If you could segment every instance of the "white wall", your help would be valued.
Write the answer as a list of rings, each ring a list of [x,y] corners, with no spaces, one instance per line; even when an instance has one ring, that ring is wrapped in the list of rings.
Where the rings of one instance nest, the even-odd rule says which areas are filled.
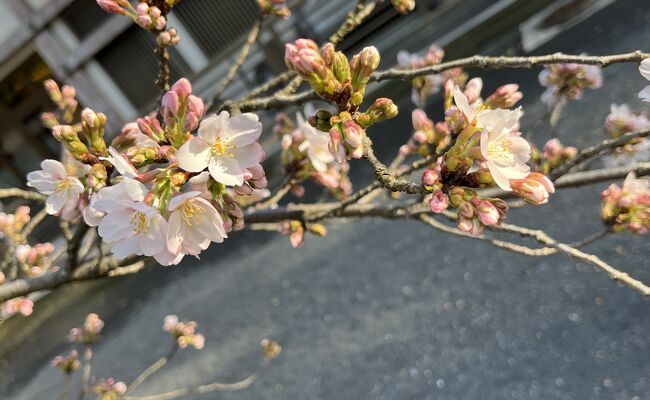
[[[8,4],[9,0],[0,0],[0,44],[6,41],[19,27],[20,22],[17,16],[12,9]]]

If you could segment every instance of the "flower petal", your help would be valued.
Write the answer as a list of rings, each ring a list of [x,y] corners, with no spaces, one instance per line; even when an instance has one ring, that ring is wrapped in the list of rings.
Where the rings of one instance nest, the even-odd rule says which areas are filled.
[[[212,177],[218,182],[228,186],[241,186],[244,182],[243,175],[243,171],[236,159],[232,158],[221,157],[219,158],[212,158],[208,164],[208,168]]]
[[[259,138],[262,132],[262,126],[257,115],[252,113],[245,113],[241,114],[235,115],[228,120],[227,129],[223,131],[221,136],[235,146],[239,147],[253,143]]]
[[[203,119],[200,124],[198,131],[198,136],[204,140],[209,144],[214,144],[217,138],[221,136],[222,132],[226,131],[229,116],[228,112],[224,111],[219,114],[213,114]]]
[[[201,137],[194,137],[184,144],[183,144],[176,154],[176,157],[180,167],[184,170],[190,172],[199,172],[205,169],[208,165],[209,160],[211,156],[211,150],[209,142]]]
[[[265,155],[265,154],[260,144],[256,142],[251,143],[251,144],[241,147],[234,148],[232,151],[234,158],[241,168],[246,168],[251,167],[261,162]]]
[[[648,80],[650,80],[650,58],[646,58],[640,63],[639,67],[639,71],[644,78]]]
[[[646,102],[650,102],[650,85],[648,86],[647,86],[638,93],[638,97],[641,99]]]

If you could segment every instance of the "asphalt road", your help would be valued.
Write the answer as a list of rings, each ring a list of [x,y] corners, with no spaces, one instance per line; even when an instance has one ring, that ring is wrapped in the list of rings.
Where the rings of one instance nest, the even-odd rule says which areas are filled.
[[[61,387],[62,375],[46,364],[52,357],[68,349],[63,336],[89,312],[97,312],[106,319],[105,339],[96,349],[95,375],[129,381],[167,350],[169,339],[160,329],[164,315],[172,313],[198,321],[207,341],[204,351],[187,350],[136,391],[143,395],[194,384],[241,379],[256,366],[260,355],[259,340],[269,336],[282,343],[284,351],[257,383],[245,391],[192,397],[201,399],[650,399],[650,303],[637,293],[610,280],[605,274],[563,256],[533,259],[495,249],[483,243],[441,235],[414,221],[367,220],[329,227],[330,235],[321,239],[309,238],[303,250],[292,250],[287,239],[271,233],[239,232],[223,246],[212,246],[200,262],[191,260],[176,268],[156,268],[134,277],[74,289],[87,292],[74,303],[58,307],[66,298],[55,295],[35,313],[43,323],[36,332],[15,331],[14,336],[28,336],[0,366],[0,388],[8,399],[54,399]],[[601,54],[648,48],[650,33],[650,4],[637,0],[621,0],[537,50],[538,54],[559,51]],[[636,99],[636,93],[646,84],[633,65],[607,67],[603,89],[586,92],[582,102],[569,104],[559,129],[564,144],[586,145],[603,139],[601,125],[611,102],[628,102],[635,108],[648,107]],[[509,220],[528,226],[540,226],[561,240],[575,241],[601,229],[597,220],[601,184],[585,189],[564,190],[553,197],[550,204],[530,212],[513,212]],[[587,248],[644,281],[650,282],[648,238],[620,235]],[[523,84],[526,114],[523,127],[530,126],[545,111],[537,99],[542,90],[536,83],[537,70],[507,70],[485,73],[487,91],[508,81]],[[376,132],[380,158],[388,159],[390,147],[403,141],[408,133],[400,131],[409,115],[404,112],[401,119],[385,125],[385,132]]]

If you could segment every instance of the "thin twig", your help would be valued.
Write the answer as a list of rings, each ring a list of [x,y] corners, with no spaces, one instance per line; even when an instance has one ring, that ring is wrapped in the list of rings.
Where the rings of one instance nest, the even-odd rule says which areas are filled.
[[[14,188],[8,188],[6,189],[0,189],[0,198],[4,198],[17,197],[22,198],[27,200],[31,200],[44,201],[46,198],[46,196],[36,192]]]
[[[206,106],[209,110],[219,99],[225,90],[232,81],[239,70],[244,63],[249,54],[252,47],[256,41],[261,30],[263,20],[262,16],[254,25],[251,29],[240,51],[238,58],[228,71],[227,75],[220,81],[210,101]]]
[[[435,74],[454,68],[475,68],[488,69],[511,68],[529,68],[551,64],[566,63],[571,63],[607,66],[619,63],[639,63],[645,59],[650,57],[650,53],[645,53],[639,50],[633,52],[603,56],[569,55],[561,53],[528,57],[522,56],[509,57],[505,56],[496,56],[498,57],[476,55],[469,57],[411,70],[397,68],[376,72],[370,79],[377,81],[392,79],[410,80],[417,77]]]
[[[92,369],[92,364],[93,352],[91,347],[87,346],[84,353],[84,365],[82,373],[82,383],[78,397],[78,400],[83,400],[85,396],[87,387],[89,382]]]
[[[248,387],[256,381],[260,374],[270,363],[270,358],[265,357],[259,366],[256,371],[243,380],[231,383],[221,383],[217,382],[192,388],[182,388],[167,392],[153,395],[136,397],[132,396],[128,396],[123,399],[127,400],[167,400],[179,398],[195,394],[203,394],[218,391],[235,391],[244,389]]]
[[[553,247],[572,257],[593,265],[605,272],[613,279],[619,281],[636,290],[645,296],[650,296],[650,288],[640,281],[631,277],[626,273],[619,270],[605,262],[595,255],[583,252],[569,245],[557,241],[541,230],[535,230],[522,227],[515,225],[505,223],[495,229],[514,233],[534,239],[540,243],[550,247]]]
[[[603,152],[623,146],[638,138],[645,138],[650,136],[650,129],[645,129],[624,134],[617,138],[604,140],[602,142],[584,149],[580,150],[576,156],[551,172],[549,177],[554,180],[565,174],[575,167]]]
[[[167,354],[158,360],[141,373],[132,383],[128,386],[127,393],[132,392],[141,384],[147,379],[164,366],[173,358],[176,353],[178,349],[178,344],[176,340],[174,340],[173,346]]]

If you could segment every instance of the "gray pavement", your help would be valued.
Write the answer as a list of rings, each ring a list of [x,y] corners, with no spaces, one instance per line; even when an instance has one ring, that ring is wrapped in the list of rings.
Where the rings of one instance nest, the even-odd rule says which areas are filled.
[[[255,368],[260,356],[259,339],[269,336],[281,342],[284,351],[257,383],[245,391],[190,397],[196,399],[650,399],[650,303],[631,290],[612,282],[605,274],[560,255],[536,260],[494,249],[487,244],[441,235],[414,221],[363,220],[346,225],[331,225],[327,238],[309,238],[303,250],[292,250],[287,239],[276,234],[245,232],[235,234],[225,245],[212,247],[199,261],[190,260],[177,268],[155,268],[137,276],[73,288],[80,293],[71,304],[59,293],[38,306],[34,317],[43,323],[0,363],[0,399],[55,399],[63,378],[47,364],[53,356],[68,349],[63,338],[69,328],[79,324],[86,312],[98,312],[106,321],[105,340],[97,347],[94,374],[129,381],[169,348],[169,338],[159,329],[165,314],[173,313],[198,321],[207,341],[204,351],[185,350],[174,361],[138,389],[137,394],[148,394],[193,384],[240,379]],[[650,4],[637,0],[621,0],[537,50],[539,54],[558,51],[600,54],[648,48],[650,33]],[[603,89],[586,92],[583,102],[569,104],[559,130],[564,144],[588,144],[602,139],[601,125],[611,102],[628,102],[635,108],[645,107],[635,96],[646,83],[633,65],[607,67]],[[601,229],[597,220],[600,186],[566,190],[553,197],[550,204],[530,212],[514,211],[509,220],[528,226],[541,226],[562,241],[577,240]],[[620,235],[587,248],[641,279],[650,283],[648,238]],[[483,74],[488,91],[510,81],[521,83],[526,96],[524,129],[545,111],[537,99],[542,89],[535,84],[538,70],[503,70]],[[388,158],[393,147],[408,137],[403,128],[409,112],[374,135],[380,157]],[[27,336],[26,330],[15,329],[1,340]],[[389,87],[404,97],[406,85]],[[366,167],[358,163],[360,180]]]

